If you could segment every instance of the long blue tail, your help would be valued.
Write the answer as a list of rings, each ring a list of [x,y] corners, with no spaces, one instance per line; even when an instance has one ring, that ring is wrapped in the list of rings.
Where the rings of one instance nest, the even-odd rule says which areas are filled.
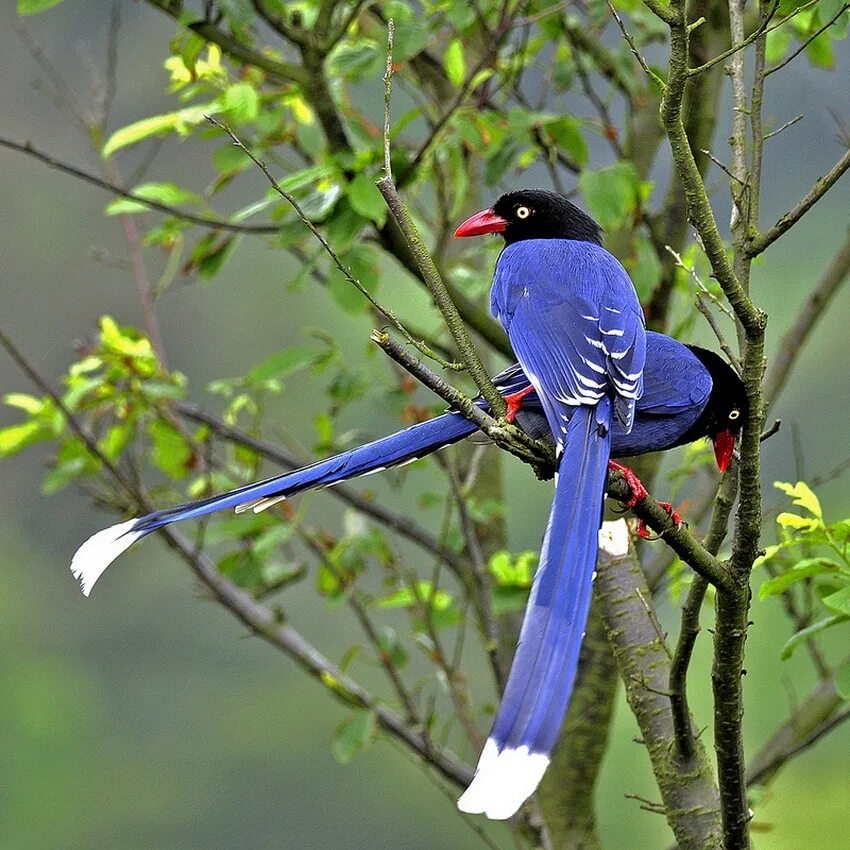
[[[569,421],[547,530],[506,688],[492,730],[483,751],[472,783],[457,803],[461,810],[498,819],[510,817],[536,788],[549,762],[570,698],[590,604],[611,439],[610,432],[612,417],[610,400],[605,398],[595,407],[576,407]]]
[[[238,488],[230,492],[155,512],[108,528],[92,536],[76,551],[70,568],[86,596],[103,572],[113,560],[135,542],[159,528],[179,521],[198,518],[217,511],[229,509],[260,511],[277,502],[303,492],[405,464],[461,440],[477,430],[475,425],[458,413],[447,413],[434,419],[417,424],[397,433],[291,472]]]

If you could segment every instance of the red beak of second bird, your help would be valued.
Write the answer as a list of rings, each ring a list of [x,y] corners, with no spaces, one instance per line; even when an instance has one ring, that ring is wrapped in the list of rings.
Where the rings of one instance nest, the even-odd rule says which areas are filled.
[[[713,438],[714,452],[718,468],[722,472],[726,472],[731,462],[735,446],[736,438],[735,434],[732,430],[726,429],[717,433]]]
[[[470,217],[460,224],[454,233],[454,237],[467,237],[504,232],[507,226],[507,221],[490,209],[486,209]],[[726,472],[731,462],[736,440],[734,431],[726,429],[717,433],[713,438],[713,443],[716,462],[720,472]]]

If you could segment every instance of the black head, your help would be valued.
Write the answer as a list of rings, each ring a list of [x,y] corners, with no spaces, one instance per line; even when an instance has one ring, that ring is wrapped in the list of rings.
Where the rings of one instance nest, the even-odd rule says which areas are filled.
[[[731,461],[735,445],[749,414],[749,407],[745,387],[739,376],[731,366],[715,352],[695,346],[688,346],[710,373],[713,386],[707,405],[695,426],[713,442],[716,460],[721,471],[725,471]]]
[[[502,195],[490,209],[482,211],[463,222],[455,232],[455,236],[461,237],[480,235],[488,233],[501,233],[507,245],[526,239],[562,239],[584,241],[601,244],[602,230],[595,221],[566,198],[556,193],[541,189],[522,189]]]

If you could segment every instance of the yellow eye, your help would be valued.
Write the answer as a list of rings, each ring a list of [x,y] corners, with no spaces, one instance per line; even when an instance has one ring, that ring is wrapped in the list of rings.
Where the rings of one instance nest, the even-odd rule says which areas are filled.
[[[732,421],[737,420],[740,416],[740,412],[738,409],[734,409],[729,413],[728,417],[730,421],[731,419]]]
[[[519,219],[527,219],[531,214],[531,210],[526,206],[519,206],[516,210],[516,214]]]

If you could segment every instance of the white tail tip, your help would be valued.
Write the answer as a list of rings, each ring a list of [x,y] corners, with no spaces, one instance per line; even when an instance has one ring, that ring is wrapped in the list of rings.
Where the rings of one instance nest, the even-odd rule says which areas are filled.
[[[132,519],[126,522],[114,525],[95,534],[82,544],[73,556],[70,569],[75,579],[79,582],[82,593],[88,597],[96,582],[113,560],[146,533],[142,531],[130,531],[138,520]]]
[[[603,522],[598,534],[598,544],[600,549],[613,557],[619,557],[628,553],[630,539],[627,525],[625,519]]]
[[[488,739],[483,750],[472,782],[456,804],[461,811],[472,814],[485,814],[489,819],[500,820],[510,818],[535,791],[551,761],[546,754],[530,752],[527,746],[499,751],[497,744],[492,739]]]

